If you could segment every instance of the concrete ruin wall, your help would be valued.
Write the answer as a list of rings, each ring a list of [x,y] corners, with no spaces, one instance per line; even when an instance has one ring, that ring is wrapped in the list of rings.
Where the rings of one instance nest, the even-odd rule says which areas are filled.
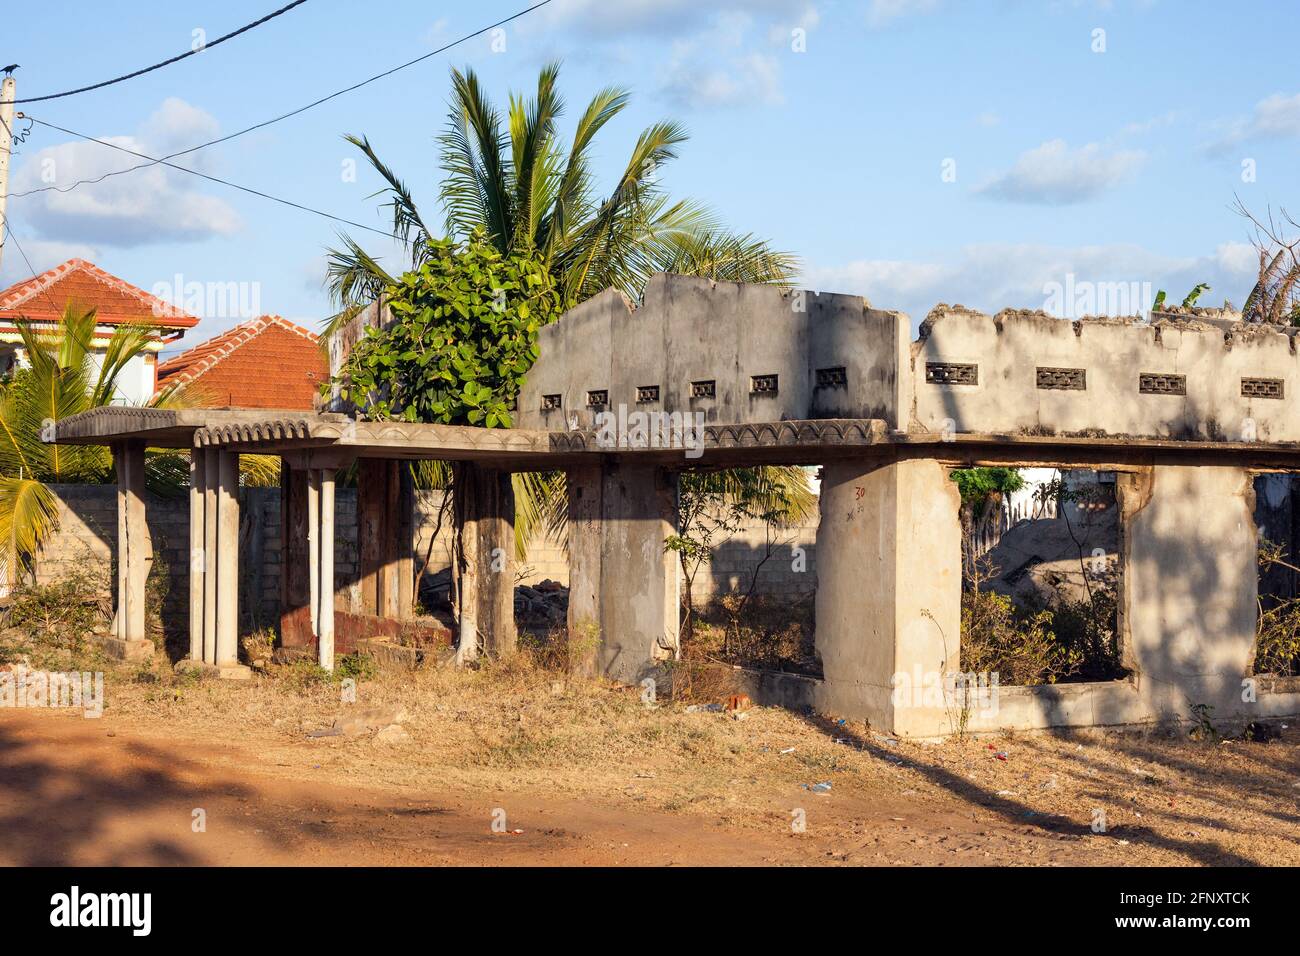
[[[875,418],[906,431],[1289,442],[1300,440],[1300,369],[1293,329],[1227,323],[1212,315],[1163,315],[1154,323],[1133,319],[1060,320],[1041,312],[1008,311],[991,316],[956,306],[937,306],[912,342],[907,315],[872,308],[863,298],[661,275],[652,278],[637,309],[612,289],[586,302],[540,333],[541,354],[519,396],[519,425],[554,430],[590,426],[602,410],[703,411],[707,424],[830,418]]]
[[[611,289],[568,311],[560,321],[540,331],[540,358],[529,374],[519,398],[519,426],[565,431],[574,417],[582,427],[591,427],[596,412],[624,405],[630,410],[704,413],[706,423],[825,418],[895,419],[899,394],[895,371],[904,364],[909,321],[900,313],[874,310],[859,296],[789,292],[774,288],[657,274],[647,285],[642,306],[634,310],[621,294]]]
[[[1003,313],[996,317],[957,308],[940,307],[930,314],[910,352],[910,378],[915,384],[909,427],[914,430],[1101,436],[1276,442],[1300,441],[1300,367],[1293,332],[1268,327],[1242,326],[1229,331],[1195,319],[1155,323],[1110,319],[1066,321],[1038,313]]]

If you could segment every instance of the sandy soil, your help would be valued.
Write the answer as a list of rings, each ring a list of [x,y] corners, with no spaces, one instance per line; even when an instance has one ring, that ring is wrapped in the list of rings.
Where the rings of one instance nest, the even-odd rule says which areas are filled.
[[[755,707],[742,722],[726,714],[686,713],[679,704],[644,709],[632,693],[595,685],[558,689],[548,674],[507,677],[448,675],[362,684],[367,701],[406,707],[409,741],[388,745],[366,736],[310,738],[305,733],[348,711],[332,685],[303,688],[261,676],[248,683],[110,680],[107,709],[99,720],[54,710],[0,710],[0,861],[6,864],[679,865],[716,864],[1075,865],[1300,863],[1300,732],[1290,726],[1278,741],[1209,743],[1151,735],[1017,736],[922,745],[890,740],[862,726]],[[806,788],[823,780],[833,785],[826,795]],[[1099,809],[1105,813],[1105,832],[1093,832]],[[498,810],[509,832],[492,832]],[[794,832],[800,811],[807,828]]]

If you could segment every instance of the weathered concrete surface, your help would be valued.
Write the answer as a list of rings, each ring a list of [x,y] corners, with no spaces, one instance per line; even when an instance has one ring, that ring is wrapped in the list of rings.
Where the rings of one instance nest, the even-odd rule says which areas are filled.
[[[635,683],[651,674],[656,662],[675,657],[679,646],[680,566],[675,553],[665,551],[665,540],[676,531],[676,489],[674,476],[652,466],[610,463],[602,467],[569,472],[571,584],[569,618],[572,664],[578,672],[596,672],[626,683]]]
[[[461,550],[458,662],[472,660],[481,649],[493,657],[503,658],[514,654],[517,643],[517,630],[514,615],[514,497],[510,474],[493,468],[466,463],[457,463],[453,472],[456,519],[462,529]]]
[[[874,310],[859,296],[814,293],[680,276],[655,275],[646,286],[643,305],[634,311],[620,293],[610,289],[567,312],[561,321],[542,329],[539,343],[542,355],[529,374],[518,401],[520,427],[565,430],[574,415],[582,426],[589,428],[598,409],[588,404],[588,391],[606,391],[611,409],[623,403],[631,410],[703,412],[707,423],[819,418],[874,418],[894,421],[908,335],[908,319],[900,313]],[[818,370],[843,369],[844,385],[818,385]],[[777,391],[753,391],[752,376],[777,375]],[[694,397],[691,383],[714,382],[713,397]],[[638,404],[638,388],[658,387],[658,399]],[[562,395],[559,409],[543,410],[543,395]]]
[[[995,317],[964,309],[939,307],[926,322],[922,336],[912,347],[911,366],[915,381],[915,400],[908,427],[937,431],[1107,435],[1189,439],[1276,442],[1300,440],[1300,368],[1292,333],[1272,326],[1240,325],[1230,331],[1199,321],[1088,320],[1072,322],[1037,313],[1005,313]],[[940,384],[926,381],[927,362],[978,365],[978,384]],[[1038,368],[1085,370],[1084,390],[1038,387]],[[1144,373],[1185,376],[1185,395],[1141,393],[1138,378]],[[1281,382],[1280,398],[1243,395],[1243,379],[1275,379]]]
[[[1257,546],[1251,474],[1238,468],[1158,466],[1145,473],[1120,475],[1125,564],[1121,587],[1121,639],[1125,663],[1134,673],[1148,719],[1190,718],[1192,705],[1205,704],[1213,707],[1215,719],[1250,719],[1258,715],[1256,705],[1242,701],[1243,683],[1250,675],[1256,635]]]
[[[943,675],[957,671],[961,590],[959,495],[944,466],[929,460],[912,460],[873,467],[843,463],[824,467],[818,540],[819,565],[816,604],[816,644],[826,676],[817,696],[817,709],[824,713],[868,720],[878,730],[920,736],[937,736],[956,730],[944,701],[925,694],[926,686],[942,687]]]

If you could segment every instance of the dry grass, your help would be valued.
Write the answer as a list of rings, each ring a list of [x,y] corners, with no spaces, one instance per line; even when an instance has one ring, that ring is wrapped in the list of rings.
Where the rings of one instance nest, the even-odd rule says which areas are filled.
[[[339,687],[310,668],[278,667],[245,683],[198,680],[124,670],[109,676],[106,713],[189,737],[250,743],[285,776],[413,791],[432,788],[484,795],[519,793],[597,800],[659,811],[710,814],[724,825],[742,828],[782,826],[792,802],[822,800],[803,786],[829,780],[846,813],[859,814],[846,832],[870,841],[869,810],[891,802],[908,808],[909,820],[991,820],[1083,851],[1097,864],[1300,863],[1300,733],[1292,727],[1273,743],[1207,743],[1149,733],[1004,736],[927,745],[890,740],[858,723],[754,707],[742,721],[727,713],[687,712],[681,702],[644,706],[639,690],[565,676],[522,655],[514,661],[461,670],[434,668],[414,673],[387,673],[358,685],[356,705],[341,704]],[[308,739],[305,732],[327,726],[349,706],[400,706],[408,711],[409,743],[385,747],[369,737]],[[1092,831],[1097,809],[1105,810],[1106,832]]]

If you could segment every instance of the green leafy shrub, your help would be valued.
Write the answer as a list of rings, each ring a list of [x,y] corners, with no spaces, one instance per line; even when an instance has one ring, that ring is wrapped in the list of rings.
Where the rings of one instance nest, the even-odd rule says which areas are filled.
[[[337,680],[352,678],[357,681],[372,680],[377,676],[378,670],[377,664],[371,655],[363,653],[354,653],[341,656],[337,661],[334,673]]]
[[[4,623],[8,634],[4,654],[9,657],[27,656],[32,664],[39,667],[60,667],[82,660],[91,652],[91,634],[108,623],[109,613],[103,580],[91,573],[71,572],[46,582],[23,584],[14,591]]]
[[[385,292],[393,320],[387,329],[369,328],[340,370],[341,395],[371,419],[511,427],[511,412],[524,377],[538,357],[538,330],[559,317],[566,305],[542,259],[528,253],[501,254],[478,233],[464,244],[449,240],[429,240],[419,269],[404,274]]]

